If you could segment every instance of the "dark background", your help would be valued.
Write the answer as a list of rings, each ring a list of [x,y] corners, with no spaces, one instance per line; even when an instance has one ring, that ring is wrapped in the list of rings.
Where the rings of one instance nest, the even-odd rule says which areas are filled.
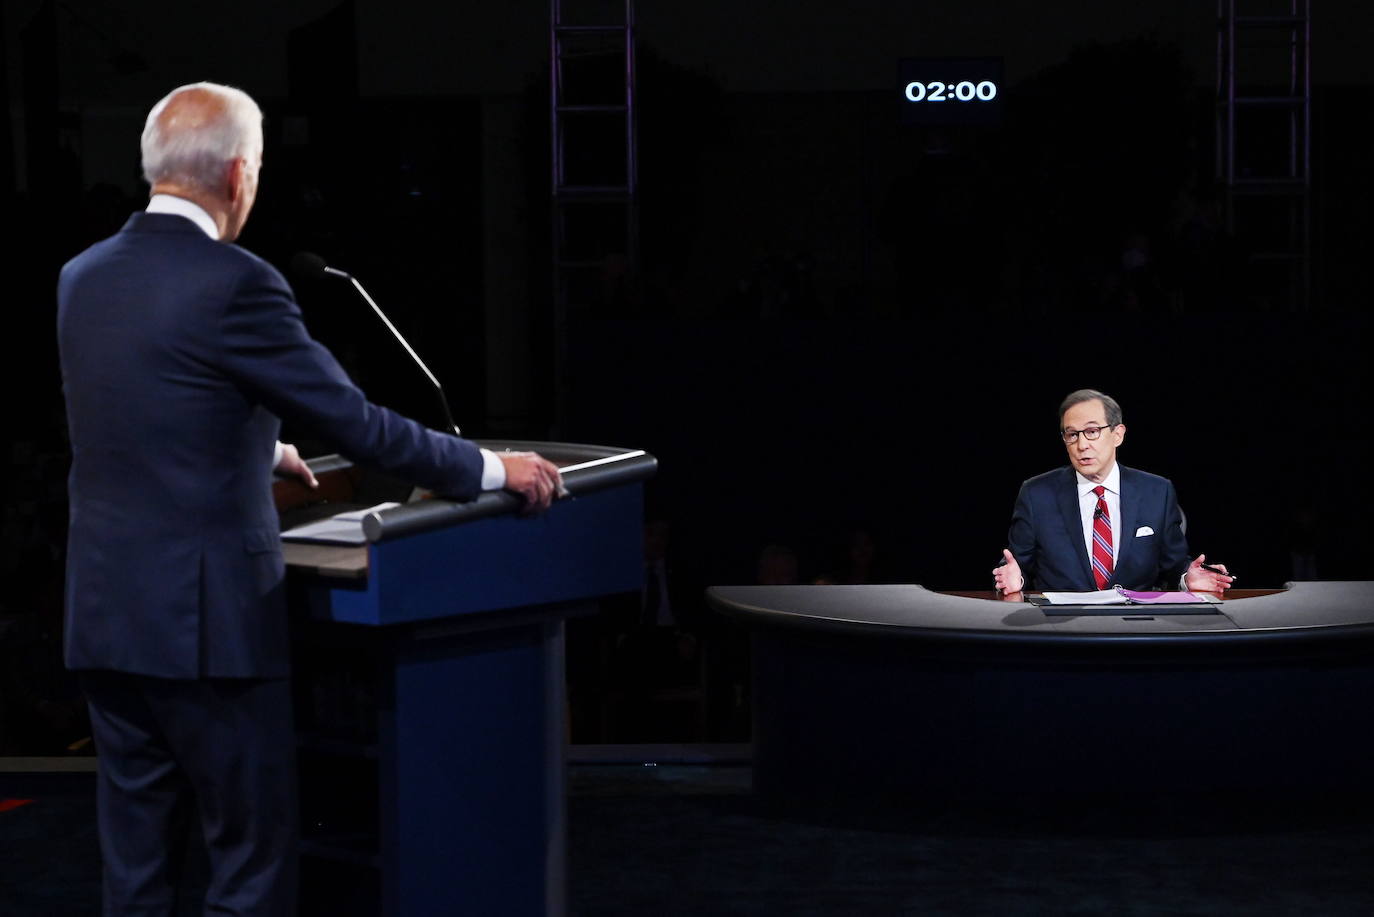
[[[1314,558],[1320,578],[1370,578],[1370,204],[1374,204],[1363,125],[1374,101],[1365,45],[1374,17],[1365,3],[1319,3],[1313,31],[1313,286],[1307,303],[1292,301],[1283,278],[1248,261],[1266,242],[1258,220],[1222,233],[1214,165],[1216,28],[1213,3],[1155,0],[1131,8],[1052,1],[1013,11],[993,0],[937,5],[905,2],[644,4],[638,12],[642,270],[610,292],[576,302],[560,340],[554,335],[549,247],[548,5],[530,0],[492,4],[365,0],[251,1],[205,9],[167,0],[15,0],[4,4],[0,69],[0,191],[6,240],[7,435],[1,704],[13,711],[76,701],[58,685],[65,453],[52,294],[59,265],[142,206],[137,139],[148,108],[174,86],[203,78],[241,86],[267,113],[265,163],[257,208],[240,243],[286,269],[293,252],[310,249],[361,278],[441,378],[465,433],[642,446],[661,459],[648,514],[672,523],[671,554],[696,584],[752,582],[760,549],[778,543],[796,551],[801,581],[841,574],[849,532],[866,530],[877,544],[877,579],[946,588],[987,587],[1019,481],[1062,462],[1053,410],[1068,390],[1091,385],[1119,398],[1129,430],[1121,460],[1173,478],[1190,521],[1190,543],[1239,572],[1242,586],[1278,586],[1293,575],[1292,551]],[[436,425],[442,419],[421,381],[346,288],[297,284],[309,325],[374,398]],[[1004,119],[999,127],[915,127],[899,123],[897,61],[914,57],[999,57],[1005,62]],[[1249,167],[1262,171],[1276,133],[1258,125]],[[1122,268],[1127,250],[1149,250],[1144,271]],[[590,141],[584,167],[616,152]]]

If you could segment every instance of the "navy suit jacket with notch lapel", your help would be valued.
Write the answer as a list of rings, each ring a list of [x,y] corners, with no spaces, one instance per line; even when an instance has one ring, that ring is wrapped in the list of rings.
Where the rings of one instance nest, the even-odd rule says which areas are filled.
[[[63,267],[58,286],[59,347],[72,450],[65,656],[73,669],[108,669],[167,678],[282,677],[289,672],[283,563],[270,483],[279,418],[287,418],[356,461],[367,461],[458,499],[472,498],[480,488],[482,458],[472,443],[432,431],[368,401],[329,353],[308,335],[289,286],[275,268],[237,246],[212,240],[190,220],[176,215],[135,213],[118,233],[86,250]]]
[[[1026,480],[1019,490],[1009,534],[1009,548],[1021,566],[1028,588],[1052,591],[1091,591],[1096,589],[1084,537],[1075,471],[1066,466]],[[1189,563],[1188,550],[1182,527],[1182,518],[1172,483],[1163,477],[1121,466],[1120,487],[1121,532],[1112,582],[1133,589],[1175,588]],[[1146,528],[1151,534],[1136,534]]]

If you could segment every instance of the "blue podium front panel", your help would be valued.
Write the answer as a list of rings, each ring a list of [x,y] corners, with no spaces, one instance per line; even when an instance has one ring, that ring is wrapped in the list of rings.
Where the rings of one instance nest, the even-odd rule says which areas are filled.
[[[365,588],[331,588],[324,614],[333,621],[370,625],[398,624],[555,603],[574,602],[642,587],[642,488],[629,485],[561,501],[538,517],[503,516],[371,544],[369,551],[369,569]]]
[[[397,648],[390,699],[381,709],[381,831],[384,915],[467,913],[552,916],[563,912],[563,713],[561,697],[562,622],[557,620],[407,644]]]

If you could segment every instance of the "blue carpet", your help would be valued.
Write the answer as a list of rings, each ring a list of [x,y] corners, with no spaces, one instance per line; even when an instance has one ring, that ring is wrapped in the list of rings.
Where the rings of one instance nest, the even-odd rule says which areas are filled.
[[[0,813],[0,913],[6,917],[60,917],[97,914],[92,905],[92,894],[98,897],[99,875],[98,842],[94,820],[94,800],[89,777],[76,779],[82,784],[79,790],[68,781],[65,788],[52,781],[39,788],[27,780],[20,795],[6,789],[0,796],[22,795],[33,800],[28,805]]]
[[[973,812],[960,805],[942,805],[922,814],[881,810],[781,815],[762,809],[748,792],[748,768],[675,767],[585,768],[575,771],[570,809],[570,876],[575,913],[584,917],[647,915],[787,915],[794,917],[861,915],[1304,915],[1335,917],[1374,915],[1374,821],[1329,813],[1320,817],[1297,810],[1274,817],[1232,810],[1223,821],[1211,813],[1155,807],[1122,817],[1086,807],[1071,811],[989,809]]]
[[[1335,917],[1374,916],[1374,822],[1363,816],[1305,817],[1300,811],[1278,820],[1234,814],[1227,818],[1158,810],[1125,822],[1089,807],[1071,812],[968,811],[951,805],[920,814],[891,811],[779,814],[761,807],[750,793],[748,767],[580,765],[570,768],[569,833],[569,896],[574,917],[640,917],[644,915],[839,917],[874,915],[1300,915]],[[19,786],[0,780],[0,797],[29,797],[35,802],[0,814],[0,917],[94,917],[98,913],[99,867],[90,776],[66,776]],[[188,898],[181,913],[197,913]]]

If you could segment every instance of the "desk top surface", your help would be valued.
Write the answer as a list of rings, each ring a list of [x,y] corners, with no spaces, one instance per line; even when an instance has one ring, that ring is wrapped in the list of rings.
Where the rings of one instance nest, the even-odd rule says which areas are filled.
[[[1226,597],[1216,614],[1167,614],[1167,606],[1123,606],[1119,615],[1048,616],[1037,606],[977,593],[937,593],[916,585],[817,586],[719,586],[708,589],[708,600],[717,610],[749,624],[903,638],[968,641],[1093,641],[1212,640],[1224,636],[1252,640],[1342,639],[1357,635],[1374,636],[1374,582],[1292,582],[1282,591],[1252,590]]]

